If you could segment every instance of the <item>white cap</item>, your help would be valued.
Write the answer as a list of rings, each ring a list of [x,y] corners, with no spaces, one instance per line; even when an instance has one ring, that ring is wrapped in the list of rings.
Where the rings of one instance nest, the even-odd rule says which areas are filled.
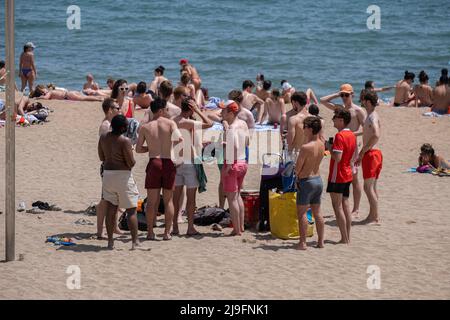
[[[34,49],[35,48],[37,47],[31,42],[27,42],[25,45],[25,47],[30,47]]]
[[[292,84],[291,86],[288,82],[284,82],[282,86],[283,90],[287,90],[292,88]]]

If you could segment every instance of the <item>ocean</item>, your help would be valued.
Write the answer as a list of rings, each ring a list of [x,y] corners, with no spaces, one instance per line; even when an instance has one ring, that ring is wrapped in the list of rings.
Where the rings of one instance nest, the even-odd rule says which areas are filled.
[[[248,0],[238,1],[228,0],[122,1],[75,0],[69,1],[15,0],[16,74],[20,55],[26,42],[31,41],[36,45],[35,57],[38,74],[37,83],[52,84],[80,91],[87,73],[92,73],[101,86],[106,86],[106,77],[123,78],[129,82],[152,81],[154,67],[162,64],[166,69],[166,76],[176,84],[179,79],[179,60],[186,57],[197,69],[210,95],[224,98],[231,89],[240,88],[244,79],[255,80],[256,74],[261,73],[273,83],[273,87],[280,87],[280,80],[286,79],[298,90],[313,88],[318,97],[336,91],[342,83],[350,82],[358,93],[366,80],[373,80],[377,86],[388,86],[403,78],[405,69],[417,74],[423,69],[429,74],[431,86],[439,78],[441,68],[450,67],[450,0],[419,1],[415,0],[384,1],[342,1],[320,0],[290,1]],[[71,4],[80,7],[80,29],[69,30],[66,22],[69,16],[67,9]],[[5,57],[5,0],[0,2],[0,60]],[[371,14],[366,11],[371,4],[380,7],[380,29],[371,30],[367,26],[367,20]]]

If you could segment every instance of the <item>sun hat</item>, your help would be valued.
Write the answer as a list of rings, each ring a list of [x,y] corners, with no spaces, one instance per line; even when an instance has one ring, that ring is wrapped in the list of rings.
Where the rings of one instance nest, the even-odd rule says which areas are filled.
[[[354,91],[353,92],[353,88],[350,84],[346,83],[348,84],[344,84],[340,86],[340,92],[349,93],[353,93]]]
[[[37,47],[31,42],[27,42],[25,45],[25,47],[33,48],[33,49]]]

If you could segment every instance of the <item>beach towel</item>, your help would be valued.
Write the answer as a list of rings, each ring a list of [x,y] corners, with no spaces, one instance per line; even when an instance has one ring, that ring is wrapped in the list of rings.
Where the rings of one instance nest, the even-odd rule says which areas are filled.
[[[221,100],[220,98],[215,97],[211,97],[208,102],[204,107],[207,109],[213,110],[217,109],[219,104],[220,104]]]
[[[124,135],[130,139],[133,145],[134,145],[137,143],[138,135],[139,121],[133,118],[129,118],[128,121],[128,127],[127,131]]]
[[[435,117],[450,116],[450,114],[440,114],[436,112],[430,111],[431,112],[426,112],[422,114],[423,116],[430,117]]]
[[[200,159],[196,159],[194,162],[194,166],[197,174],[197,178],[199,183],[198,192],[201,193],[205,192],[206,190],[207,178],[203,165],[200,161]]]

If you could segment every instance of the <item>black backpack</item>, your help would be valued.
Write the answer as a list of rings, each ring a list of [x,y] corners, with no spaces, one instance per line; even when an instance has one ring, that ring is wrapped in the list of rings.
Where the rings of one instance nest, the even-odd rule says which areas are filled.
[[[138,230],[141,231],[147,231],[146,209],[147,202],[147,198],[145,198],[143,202],[141,207],[141,211],[137,211],[138,226]],[[127,222],[126,214],[125,211],[119,219],[119,227],[120,229],[125,231],[129,231],[129,228]],[[164,213],[165,211],[164,207],[164,203],[162,195],[161,194],[160,201],[158,211],[160,213]]]
[[[195,212],[194,217],[194,224],[201,226],[205,226],[214,224],[215,223],[220,223],[224,218],[228,218],[229,217],[229,213],[223,209],[218,207],[215,207],[205,206],[200,208]]]

